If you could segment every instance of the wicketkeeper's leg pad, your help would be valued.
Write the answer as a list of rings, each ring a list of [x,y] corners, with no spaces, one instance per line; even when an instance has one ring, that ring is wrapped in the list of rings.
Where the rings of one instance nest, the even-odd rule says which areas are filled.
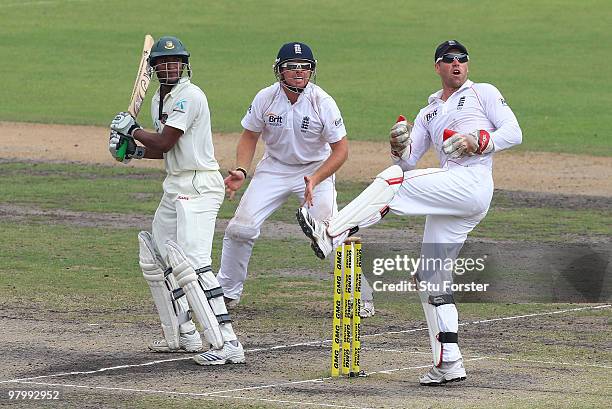
[[[139,233],[139,262],[145,279],[150,289],[154,303],[159,314],[164,337],[170,349],[179,349],[179,342],[180,326],[190,321],[189,311],[185,302],[181,303],[180,299],[183,295],[182,291],[178,286],[171,272],[171,269],[166,269],[162,260],[155,248],[151,233],[144,231]]]
[[[434,366],[440,366],[443,359],[445,344],[458,344],[458,321],[457,312],[452,294],[429,295],[425,292],[419,292],[428,327],[433,357],[433,362]],[[456,359],[452,359],[453,361],[462,357],[459,355]]]
[[[198,275],[195,270],[178,244],[168,239],[166,246],[169,261],[178,284],[182,288],[185,293],[193,315],[203,328],[203,334],[206,340],[215,348],[222,348],[224,341],[223,336],[220,330],[219,322],[229,318],[229,316],[218,319],[209,302],[207,295],[215,299],[219,299],[224,308],[223,299],[223,292],[218,284],[212,288],[207,288],[208,295],[203,288],[202,281],[198,279]],[[226,316],[228,311],[224,309]],[[210,272],[215,281],[214,275]]]
[[[403,182],[403,170],[398,165],[393,165],[378,174],[372,183],[360,194],[341,210],[329,221],[329,225],[327,229],[329,236],[334,237],[356,227],[366,227],[380,220],[388,211],[388,206]]]

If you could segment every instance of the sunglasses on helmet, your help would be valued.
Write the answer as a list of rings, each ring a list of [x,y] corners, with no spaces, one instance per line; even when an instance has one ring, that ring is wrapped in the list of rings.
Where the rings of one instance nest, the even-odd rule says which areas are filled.
[[[451,63],[455,60],[456,60],[460,63],[464,63],[468,62],[469,58],[467,54],[463,53],[446,53],[439,57],[436,61],[436,63],[441,61],[445,63]]]
[[[307,62],[286,62],[281,65],[281,69],[282,68],[289,70],[312,70],[312,66],[311,63]]]

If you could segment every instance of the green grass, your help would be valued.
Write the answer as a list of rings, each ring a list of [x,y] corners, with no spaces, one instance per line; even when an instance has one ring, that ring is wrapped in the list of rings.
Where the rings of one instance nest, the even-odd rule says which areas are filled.
[[[150,304],[150,295],[142,277],[138,263],[138,252],[137,229],[113,229],[81,227],[54,224],[43,226],[37,223],[18,223],[5,221],[0,223],[0,287],[3,303],[17,301],[63,311],[68,311],[86,308],[92,313],[112,313],[131,304],[137,311]],[[259,239],[254,250],[250,271],[254,273],[264,273],[253,289],[246,289],[263,298],[263,305],[276,306],[285,304],[298,310],[299,294],[322,292],[325,284],[320,281],[297,277],[278,280],[273,272],[280,269],[287,270],[297,266],[301,269],[323,270],[330,264],[320,261],[309,252],[301,251],[279,253],[278,248],[291,249],[300,246],[307,247],[302,240],[273,240]],[[220,256],[220,246],[216,245],[213,251],[213,267],[218,268]],[[266,293],[278,293],[279,297],[264,299]],[[217,237],[215,243],[221,243],[222,237]],[[293,291],[288,291],[282,286],[289,286]],[[131,315],[134,320],[142,317]]]
[[[241,117],[256,92],[273,81],[271,65],[282,42],[298,40],[311,44],[318,60],[318,83],[333,95],[342,110],[350,138],[373,140],[385,139],[389,127],[399,112],[413,118],[440,83],[432,68],[434,46],[450,37],[464,41],[471,53],[470,78],[478,82],[489,82],[498,86],[517,115],[524,132],[523,149],[602,155],[612,155],[612,142],[600,126],[611,121],[612,95],[601,91],[607,88],[606,64],[602,62],[602,39],[607,37],[612,16],[612,3],[603,0],[534,2],[526,0],[493,3],[487,0],[450,2],[392,1],[299,1],[288,6],[282,1],[179,2],[169,7],[163,1],[65,1],[23,2],[8,0],[0,5],[0,35],[3,39],[3,72],[5,96],[0,103],[0,120],[106,125],[118,110],[126,109],[144,34],[150,32],[156,37],[169,33],[179,36],[191,51],[195,81],[209,96],[214,131],[239,131]],[[141,118],[150,125],[147,102]]]
[[[30,163],[0,163],[0,194],[3,203],[30,206],[48,209],[110,213],[124,213],[129,220],[130,214],[153,215],[161,195],[161,183],[165,174],[158,170],[64,164]],[[498,240],[573,241],[587,236],[604,238],[612,234],[612,212],[592,209],[571,210],[548,207],[539,208],[521,207],[504,207],[508,199],[501,198],[498,205],[494,201],[489,213],[470,235],[474,238],[489,238]],[[421,233],[424,223],[424,217],[401,217],[390,214],[375,228],[407,228]],[[342,182],[337,185],[339,209],[343,207],[366,187],[366,183]],[[300,204],[296,198],[292,198],[269,219],[295,224],[295,210]],[[232,218],[244,188],[233,201],[225,200],[219,214],[220,219]]]
[[[602,239],[608,238],[612,233],[612,212],[608,211],[588,210],[569,210],[550,208],[525,208],[517,209],[497,208],[493,207],[482,222],[472,232],[471,237],[478,238],[487,238],[503,240],[534,241],[566,241],[571,242],[588,236],[593,237],[597,236]]]

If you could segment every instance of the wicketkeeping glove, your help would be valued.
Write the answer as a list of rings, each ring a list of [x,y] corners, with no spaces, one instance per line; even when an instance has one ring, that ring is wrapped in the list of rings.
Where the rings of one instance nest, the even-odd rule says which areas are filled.
[[[133,133],[137,130],[142,128],[128,112],[119,112],[112,121],[110,125],[111,129],[116,131],[121,134],[131,136],[133,137]]]
[[[412,141],[411,142],[410,134],[413,126],[402,116],[400,116],[397,121],[391,129],[389,137],[391,148],[391,155],[398,160],[410,153],[410,149],[408,149]]]
[[[453,131],[445,130],[444,133],[444,141],[442,146],[444,153],[448,154],[451,158],[458,158],[464,155],[472,156],[476,154],[485,154],[494,151],[494,145],[489,133],[484,130],[478,130],[465,134],[453,133]]]
[[[111,129],[109,141],[109,151],[115,160],[119,161],[125,164],[129,163],[132,158],[139,159],[143,158],[145,153],[145,148],[141,146],[137,146],[136,143],[132,137],[120,134],[114,130]],[[125,143],[126,145],[125,154],[121,154],[120,149]]]

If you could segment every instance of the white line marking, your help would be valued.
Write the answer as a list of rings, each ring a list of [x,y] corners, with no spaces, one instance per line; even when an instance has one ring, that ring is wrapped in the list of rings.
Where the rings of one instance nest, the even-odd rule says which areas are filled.
[[[71,384],[24,381],[18,381],[19,384],[37,385],[51,387],[67,387],[85,389],[90,389],[129,392],[136,392],[156,394],[161,394],[187,396],[202,398],[210,400],[220,398],[232,399],[251,400],[276,403],[283,403],[304,406],[313,406],[328,407],[344,409],[372,409],[355,406],[336,405],[336,404],[301,401],[296,401],[246,396],[218,395],[224,391],[203,393],[189,392],[182,392],[163,390],[141,389],[132,388],[110,387]],[[272,387],[276,385],[267,385],[264,387]],[[302,383],[308,381],[300,381]],[[284,384],[278,384],[282,386]]]
[[[30,380],[47,378],[54,377],[77,375],[85,375],[103,372],[112,370],[130,368],[135,367],[139,367],[148,366],[160,363],[170,362],[191,359],[192,355],[187,357],[175,358],[174,359],[158,360],[148,362],[140,364],[133,364],[102,368],[101,369],[86,371],[77,371],[61,373],[25,378],[21,378],[10,380],[0,381],[0,383],[21,382]]]
[[[322,378],[317,378],[298,381],[291,381],[272,384],[263,385],[248,387],[238,388],[218,391],[210,392],[211,395],[215,395],[221,393],[228,393],[248,391],[255,390],[266,389],[284,386],[295,385],[306,383],[323,383],[324,381],[332,379],[332,377],[326,377]]]
[[[20,378],[0,381],[0,384],[7,383],[18,382],[55,377],[75,375],[84,375],[91,374],[113,370],[153,365],[161,363],[191,359],[192,356],[162,360],[157,360],[140,364],[135,364],[123,365],[87,371],[79,371],[37,376],[36,377]],[[612,304],[606,305],[583,307],[554,311],[528,314],[506,317],[495,318],[475,321],[459,324],[460,326],[471,325],[508,320],[533,317],[559,314],[587,310],[594,310],[612,307]],[[280,345],[271,347],[246,350],[247,353],[261,352],[305,346],[323,345],[325,343],[331,342],[331,340],[315,341],[284,345]],[[400,331],[395,331],[373,334],[364,334],[361,338],[395,334],[403,334],[427,330],[427,327]]]

